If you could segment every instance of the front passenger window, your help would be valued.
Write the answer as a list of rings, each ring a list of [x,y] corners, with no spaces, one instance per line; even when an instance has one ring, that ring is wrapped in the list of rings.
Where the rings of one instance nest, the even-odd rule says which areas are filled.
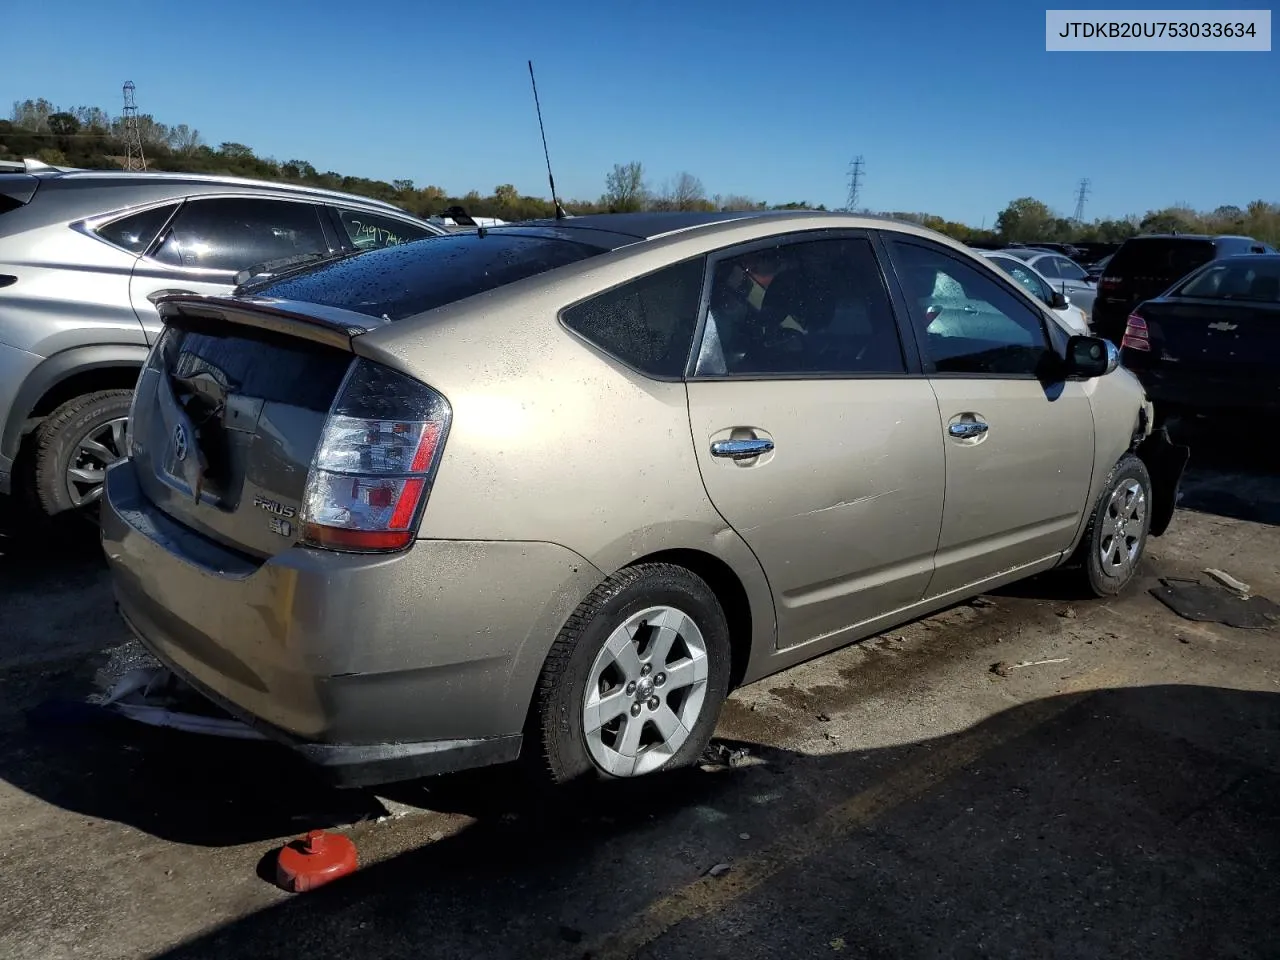
[[[354,209],[338,208],[337,213],[351,243],[357,250],[376,249],[397,245],[433,235],[423,228],[402,220]]]
[[[922,335],[926,361],[931,371],[938,374],[1035,375],[1040,369],[1048,349],[1043,317],[1012,292],[956,256],[909,241],[893,240],[891,246],[899,275],[906,290],[913,321]]]

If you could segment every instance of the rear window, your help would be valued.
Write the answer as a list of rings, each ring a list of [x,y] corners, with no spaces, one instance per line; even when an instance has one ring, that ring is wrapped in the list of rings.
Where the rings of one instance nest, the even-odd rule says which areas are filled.
[[[1280,259],[1265,259],[1243,258],[1239,261],[1225,260],[1206,269],[1180,286],[1175,295],[1187,297],[1272,303],[1280,303]]]
[[[1171,282],[1215,258],[1216,250],[1212,241],[1200,239],[1156,238],[1127,240],[1108,265],[1108,273],[1123,278],[1138,276],[1147,277],[1166,278]]]
[[[700,305],[705,261],[701,257],[668,267],[624,284],[563,311],[562,318],[565,325],[605,352],[638,371],[655,377],[676,378],[682,376],[690,353]]]
[[[471,233],[431,238],[374,250],[260,287],[254,295],[313,303],[397,321],[605,252],[599,247],[550,237],[490,232],[483,236]]]

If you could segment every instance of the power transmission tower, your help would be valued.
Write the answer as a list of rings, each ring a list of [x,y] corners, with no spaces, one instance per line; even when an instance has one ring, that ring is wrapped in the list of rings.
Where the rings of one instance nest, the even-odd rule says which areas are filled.
[[[139,126],[137,108],[134,97],[135,87],[133,81],[128,81],[123,85],[124,103],[123,124],[126,155],[123,166],[124,171],[146,171],[146,163]]]
[[[851,213],[856,212],[859,208],[859,199],[864,163],[863,157],[859,155],[850,163],[848,175],[848,191],[845,211]]]
[[[1073,219],[1077,224],[1083,221],[1085,202],[1089,193],[1090,181],[1088,178],[1082,178],[1079,182]]]

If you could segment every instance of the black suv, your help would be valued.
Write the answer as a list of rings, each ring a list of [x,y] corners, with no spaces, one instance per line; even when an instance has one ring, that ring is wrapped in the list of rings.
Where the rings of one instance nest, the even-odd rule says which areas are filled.
[[[1130,313],[1137,304],[1160,295],[1192,271],[1215,259],[1238,255],[1276,253],[1271,247],[1253,238],[1236,236],[1176,235],[1149,235],[1128,239],[1112,257],[1099,283],[1091,320],[1095,333],[1119,345]]]

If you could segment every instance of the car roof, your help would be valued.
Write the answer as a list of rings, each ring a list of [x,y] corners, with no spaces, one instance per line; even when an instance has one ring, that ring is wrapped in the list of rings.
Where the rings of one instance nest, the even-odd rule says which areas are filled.
[[[65,182],[71,184],[118,185],[166,184],[179,185],[221,185],[316,198],[328,198],[396,212],[403,215],[407,212],[391,203],[355,194],[279,181],[263,180],[222,175],[163,171],[124,171],[51,168],[31,171],[27,174],[48,182]]]
[[[781,231],[791,226],[812,228],[815,220],[831,220],[833,229],[873,229],[893,225],[919,235],[941,236],[910,222],[882,216],[831,211],[795,210],[770,210],[766,211],[714,212],[688,211],[596,214],[555,219],[531,220],[485,229],[489,233],[541,235],[581,241],[611,250],[636,243],[655,240],[695,230],[706,231],[732,227],[745,222],[772,220]]]

